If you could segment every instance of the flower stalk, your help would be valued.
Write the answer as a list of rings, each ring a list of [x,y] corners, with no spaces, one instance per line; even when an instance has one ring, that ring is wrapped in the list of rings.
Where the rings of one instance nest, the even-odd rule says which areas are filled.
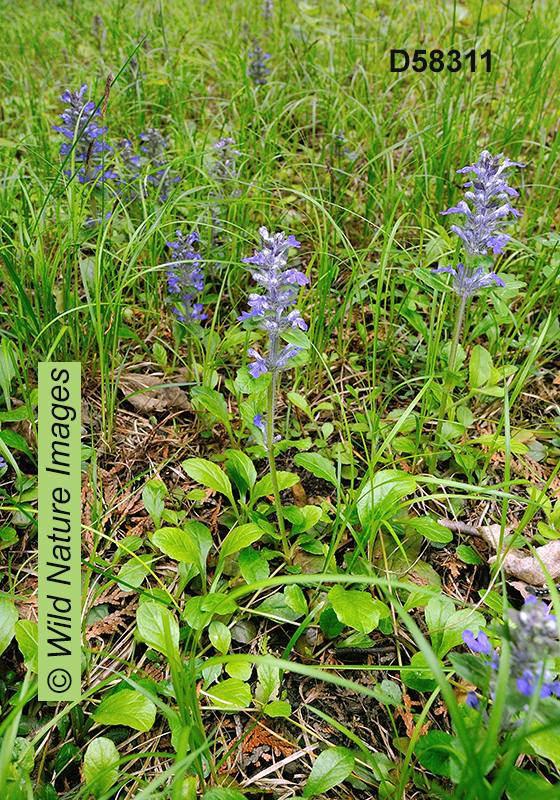
[[[269,336],[269,352],[266,358],[250,347],[247,352],[256,360],[249,367],[250,374],[255,379],[268,372],[272,375],[268,390],[266,423],[260,414],[255,416],[254,423],[262,432],[268,457],[278,520],[278,525],[285,557],[290,559],[290,548],[285,529],[274,457],[274,445],[281,437],[274,435],[275,411],[278,373],[288,366],[288,361],[299,352],[300,348],[289,344],[280,350],[280,335],[289,328],[307,330],[307,326],[297,309],[287,312],[288,307],[295,304],[298,287],[310,283],[306,275],[294,268],[286,269],[288,249],[301,246],[293,235],[286,237],[284,232],[272,234],[264,226],[259,229],[263,249],[242,261],[247,264],[253,265],[250,269],[253,277],[265,290],[266,294],[250,293],[248,304],[250,309],[236,318],[240,321],[258,320],[261,328],[267,331]]]

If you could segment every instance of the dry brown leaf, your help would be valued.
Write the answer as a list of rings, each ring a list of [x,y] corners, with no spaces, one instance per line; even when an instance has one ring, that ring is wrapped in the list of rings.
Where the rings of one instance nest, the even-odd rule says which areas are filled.
[[[153,375],[144,375],[133,373],[123,373],[119,380],[119,388],[124,395],[126,400],[132,404],[139,413],[151,413],[174,409],[190,410],[192,407],[187,394],[179,386],[174,386],[172,377],[157,377]]]
[[[292,486],[292,493],[294,501],[294,505],[298,507],[304,507],[307,503],[307,496],[304,488],[300,480]]]
[[[542,562],[550,577],[555,581],[560,575],[560,540],[554,540],[545,545],[535,548],[536,557],[522,550],[511,550],[504,555],[500,562],[506,575],[521,579],[531,585],[539,586],[546,583],[545,575],[538,559]],[[497,552],[499,547],[500,529],[499,523],[488,526],[481,526],[479,530],[482,536],[493,548]],[[511,528],[505,527],[504,536],[512,532]],[[494,563],[498,557],[494,556],[489,559],[489,563]]]

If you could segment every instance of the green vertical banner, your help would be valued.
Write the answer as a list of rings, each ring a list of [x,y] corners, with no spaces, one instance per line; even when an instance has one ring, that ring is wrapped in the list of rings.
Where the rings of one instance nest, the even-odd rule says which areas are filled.
[[[38,697],[39,701],[75,701],[81,698],[81,469],[81,363],[40,362],[38,366],[39,393],[38,442],[39,465],[38,486],[38,676],[39,680]]]

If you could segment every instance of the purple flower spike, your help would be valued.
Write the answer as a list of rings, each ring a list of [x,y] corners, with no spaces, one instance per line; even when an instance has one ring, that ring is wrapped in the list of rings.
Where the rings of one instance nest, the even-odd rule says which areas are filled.
[[[248,53],[250,61],[247,72],[247,75],[252,78],[255,85],[264,85],[267,81],[267,75],[271,71],[269,67],[266,67],[266,61],[271,58],[270,54],[263,51],[257,39],[253,36],[253,50]]]
[[[517,191],[508,185],[507,180],[511,174],[504,171],[512,166],[524,167],[520,163],[504,158],[503,154],[493,156],[485,149],[481,154],[478,163],[459,169],[459,173],[474,172],[476,177],[463,185],[470,190],[465,193],[465,200],[461,200],[456,206],[440,212],[443,216],[452,213],[463,213],[466,217],[464,228],[454,224],[451,229],[463,239],[465,249],[471,258],[486,255],[490,246],[495,254],[503,253],[503,249],[511,237],[503,233],[496,235],[498,229],[509,223],[505,219],[510,213],[517,217],[521,216],[520,212],[511,207],[508,197],[518,195]],[[470,208],[466,201],[469,200],[474,208]]]
[[[299,310],[295,309],[286,314],[286,308],[295,303],[299,287],[309,283],[309,278],[295,268],[285,269],[289,247],[300,247],[300,242],[292,235],[286,236],[284,232],[271,235],[264,226],[259,229],[262,243],[262,251],[255,251],[255,255],[243,259],[244,263],[254,265],[258,269],[251,269],[253,277],[266,291],[265,295],[250,293],[248,303],[251,310],[242,313],[237,319],[243,321],[250,319],[259,319],[262,327],[277,341],[277,337],[289,328],[307,330],[307,325],[301,316]],[[286,364],[287,355],[277,360],[270,366],[273,371],[281,368]],[[270,350],[278,353],[277,343]]]
[[[172,310],[177,320],[183,322],[205,320],[208,315],[203,312],[203,307],[201,303],[192,303],[195,294],[203,291],[204,285],[204,266],[201,255],[193,249],[193,245],[198,244],[199,240],[198,234],[193,231],[185,237],[180,230],[176,230],[176,241],[166,243],[172,250],[172,260],[165,265],[171,268],[165,273],[168,280],[168,290],[170,294],[179,295],[175,299],[179,301],[179,305],[173,307]]]
[[[432,272],[449,272],[454,276],[453,289],[463,297],[471,297],[483,289],[493,285],[504,286],[504,282],[493,272],[487,273],[482,267],[476,268],[470,265],[470,260],[485,256],[490,248],[495,256],[501,254],[512,236],[500,229],[514,221],[506,219],[511,214],[515,217],[520,217],[522,213],[510,206],[509,197],[518,195],[517,191],[508,185],[507,180],[511,175],[504,170],[514,166],[524,167],[520,163],[504,158],[503,154],[493,156],[485,149],[481,154],[478,163],[459,169],[459,173],[475,172],[475,177],[463,185],[469,189],[459,204],[439,213],[443,215],[459,213],[465,216],[464,227],[455,224],[451,225],[451,230],[462,239],[464,249],[469,257],[469,265],[459,263],[456,272],[451,266],[432,270]]]
[[[69,105],[60,116],[64,123],[63,125],[53,125],[53,129],[62,134],[68,141],[63,142],[60,149],[60,155],[67,156],[74,147],[74,161],[86,163],[77,172],[79,179],[82,184],[114,178],[117,174],[104,171],[103,163],[98,163],[105,153],[112,153],[113,149],[102,139],[108,128],[97,124],[95,118],[101,116],[101,111],[92,100],[84,104],[83,97],[87,90],[87,86],[84,82],[78,91],[64,90],[61,100]],[[68,168],[64,173],[71,177],[71,172]]]

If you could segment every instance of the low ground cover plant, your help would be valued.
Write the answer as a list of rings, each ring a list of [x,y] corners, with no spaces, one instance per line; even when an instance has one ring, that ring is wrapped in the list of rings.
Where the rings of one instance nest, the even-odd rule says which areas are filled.
[[[483,800],[560,797],[560,653],[558,649],[560,502],[558,147],[558,8],[432,3],[414,13],[382,2],[324,2],[53,3],[3,3],[0,121],[0,571],[0,796],[15,800],[96,797],[238,800],[245,798],[457,798]],[[37,554],[38,363],[46,361],[82,362],[82,679],[79,703],[38,701]],[[410,52],[411,69],[391,72],[392,49]]]

